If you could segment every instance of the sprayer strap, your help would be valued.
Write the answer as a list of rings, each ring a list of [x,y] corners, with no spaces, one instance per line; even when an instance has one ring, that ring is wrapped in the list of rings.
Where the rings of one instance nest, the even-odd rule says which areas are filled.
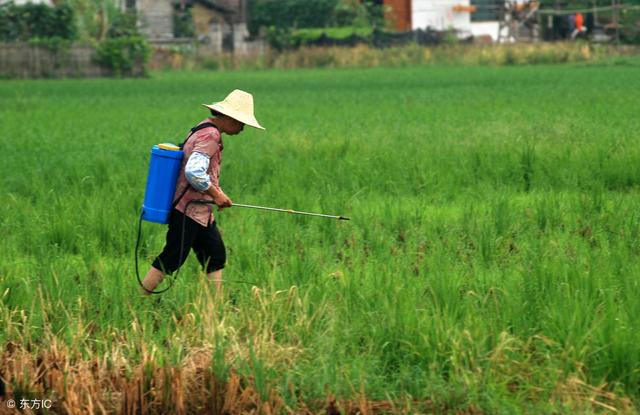
[[[172,205],[172,210],[173,210],[184,196],[190,187],[188,183],[184,190],[180,195],[178,198],[176,198]]]
[[[217,128],[213,123],[209,122],[205,122],[205,123],[200,124],[192,128],[191,127],[190,133],[183,143],[179,145],[180,149],[183,149],[186,143],[193,134],[200,130],[211,127]]]

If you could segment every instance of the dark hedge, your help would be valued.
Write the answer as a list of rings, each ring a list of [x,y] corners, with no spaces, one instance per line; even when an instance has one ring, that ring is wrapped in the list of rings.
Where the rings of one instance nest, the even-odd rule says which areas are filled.
[[[26,41],[32,39],[58,38],[68,40],[73,40],[76,36],[76,32],[74,22],[74,13],[73,8],[67,5],[61,5],[54,7],[38,4],[29,3],[19,6],[12,3],[0,5],[0,41]]]

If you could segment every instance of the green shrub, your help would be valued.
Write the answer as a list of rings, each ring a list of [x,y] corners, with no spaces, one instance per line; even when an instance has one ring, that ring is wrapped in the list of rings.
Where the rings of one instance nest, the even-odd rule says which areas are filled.
[[[35,4],[29,3],[19,6],[11,3],[0,5],[0,41],[25,41],[35,38],[58,38],[71,40],[76,37],[75,26],[73,22],[74,18],[74,9],[67,5],[61,5],[54,7],[47,6],[42,4]]]
[[[369,0],[361,2],[353,0],[249,0],[249,15],[248,28],[251,35],[256,36],[262,28],[275,27],[279,29],[296,29],[338,27],[377,28],[384,28],[384,7]]]
[[[179,38],[182,37],[195,37],[195,30],[193,16],[191,7],[186,7],[182,8],[179,4],[175,4],[174,9],[173,18],[174,36]]]
[[[114,15],[110,23],[110,26],[107,32],[107,38],[113,38],[126,37],[139,36],[139,33],[137,25],[137,15],[132,12],[119,12]]]
[[[287,50],[299,46],[294,43],[294,39],[291,30],[287,28],[282,28],[274,26],[270,26],[267,30],[267,34],[266,39],[269,45],[276,50],[279,51]]]
[[[446,32],[442,40],[444,44],[449,45],[455,45],[457,44],[461,41],[458,37],[454,28],[450,27]]]
[[[144,38],[137,36],[125,37],[108,39],[100,43],[97,47],[96,61],[104,67],[109,69],[117,76],[140,76],[145,74],[145,64],[147,63],[151,49],[148,43]]]
[[[28,44],[35,46],[42,47],[56,53],[61,52],[68,52],[70,49],[72,44],[71,40],[61,38],[56,36],[57,37],[43,38],[32,38],[28,40]]]
[[[363,43],[371,43],[373,32],[371,28],[367,27],[358,28],[356,27],[339,27],[294,29],[272,26],[267,29],[266,35],[266,39],[270,46],[278,51],[296,49],[302,46],[352,46]]]
[[[202,61],[201,65],[203,69],[215,71],[220,69],[220,62],[214,59],[210,58],[206,58]]]
[[[330,25],[333,14],[333,11],[337,4],[337,0],[249,0],[250,15],[248,26],[249,30],[252,35],[256,35],[261,27],[275,27],[280,29],[295,28],[324,27]]]

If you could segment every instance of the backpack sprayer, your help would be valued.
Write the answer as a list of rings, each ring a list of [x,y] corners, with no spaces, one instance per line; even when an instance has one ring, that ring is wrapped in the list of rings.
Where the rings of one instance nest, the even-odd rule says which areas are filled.
[[[182,148],[184,143],[180,146],[169,144],[159,144],[152,147],[144,199],[138,226],[138,234],[135,249],[135,260],[136,276],[141,287],[149,293],[160,294],[171,288],[178,275],[180,268],[176,271],[176,275],[167,288],[159,291],[148,290],[143,284],[139,276],[138,253],[143,220],[150,222],[162,224],[168,224],[171,212],[177,203],[173,200],[184,155]],[[234,203],[231,207],[238,207],[256,209],[293,214],[321,217],[340,220],[351,220],[343,216],[331,215],[252,205]],[[184,244],[185,215],[182,226],[182,238],[180,257],[181,264],[183,256],[182,248]],[[190,203],[198,203],[215,204],[209,200],[194,200],[187,203],[186,209]],[[206,124],[193,128],[191,135],[198,130],[207,126]]]

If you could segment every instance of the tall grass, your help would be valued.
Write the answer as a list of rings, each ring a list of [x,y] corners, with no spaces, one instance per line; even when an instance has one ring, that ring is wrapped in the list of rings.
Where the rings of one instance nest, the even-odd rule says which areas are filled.
[[[420,68],[156,74],[149,80],[18,81],[0,82],[1,154],[0,255],[0,344],[3,348],[1,372],[11,396],[53,397],[60,412],[75,413],[100,410],[190,413],[209,411],[317,412],[321,410],[514,413],[635,412],[640,391],[639,246],[640,208],[636,195],[640,175],[637,104],[640,82],[632,66],[550,66],[495,68],[420,67]],[[139,298],[133,266],[133,245],[151,145],[179,139],[206,114],[198,104],[219,99],[236,87],[255,93],[257,117],[268,129],[225,138],[221,185],[234,201],[347,215],[354,220],[345,223],[231,208],[216,215],[228,249],[227,297],[216,301],[193,257],[189,259],[174,287],[160,298]],[[165,227],[145,223],[142,260],[146,265],[163,246]]]
[[[426,66],[439,65],[498,66],[579,63],[619,65],[638,65],[638,48],[631,46],[620,47],[579,42],[565,43],[499,44],[491,45],[452,44],[433,47],[425,47],[415,44],[381,49],[362,44],[355,47],[304,47],[294,50],[279,52],[272,49],[258,55],[242,55],[222,54],[215,56],[198,56],[190,52],[157,50],[150,65],[153,69],[212,70],[238,70],[313,68],[356,68]]]

